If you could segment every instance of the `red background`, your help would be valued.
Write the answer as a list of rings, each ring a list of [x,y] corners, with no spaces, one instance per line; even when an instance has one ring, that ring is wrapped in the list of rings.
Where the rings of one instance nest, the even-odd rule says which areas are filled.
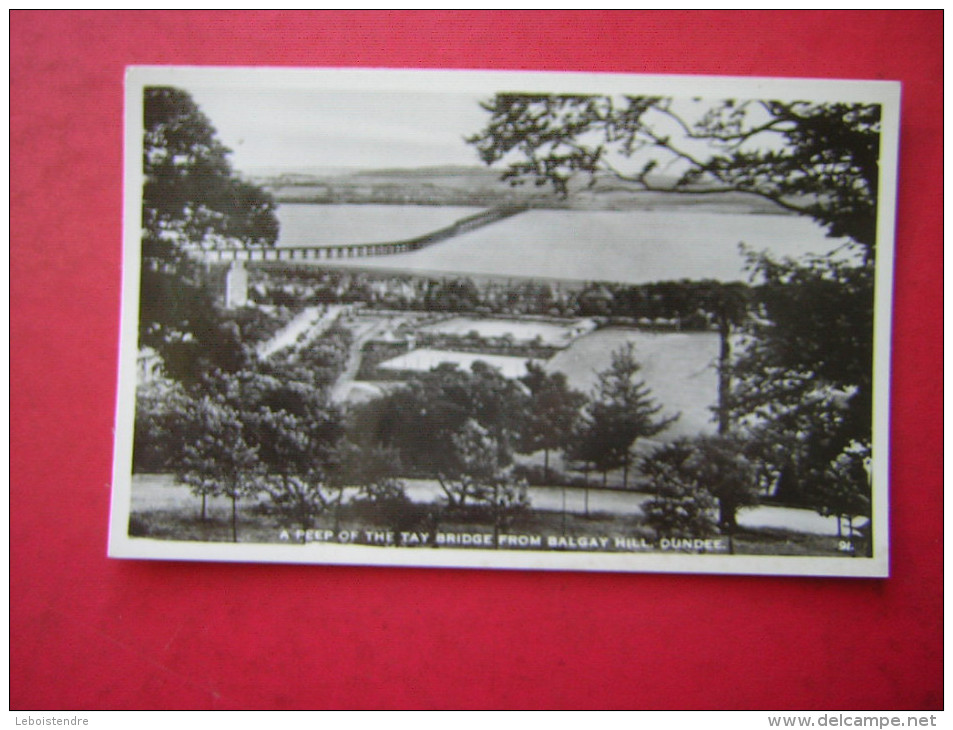
[[[941,11],[397,12],[16,12],[11,13],[11,644],[10,684],[12,709],[552,708],[613,709],[934,709],[942,707],[941,261],[942,257],[942,15]],[[892,422],[891,579],[884,580],[512,572],[120,561],[105,558],[117,361],[121,241],[123,72],[126,64],[258,65],[481,68],[893,79],[904,82],[897,242]]]

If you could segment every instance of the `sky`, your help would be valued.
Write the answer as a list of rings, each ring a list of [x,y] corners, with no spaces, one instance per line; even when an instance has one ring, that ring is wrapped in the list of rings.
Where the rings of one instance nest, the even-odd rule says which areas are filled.
[[[325,168],[371,169],[444,165],[482,165],[474,149],[462,139],[482,129],[490,115],[478,106],[485,97],[462,93],[428,92],[315,91],[258,86],[245,88],[183,85],[216,128],[220,140],[233,151],[231,159],[234,169],[245,174]]]

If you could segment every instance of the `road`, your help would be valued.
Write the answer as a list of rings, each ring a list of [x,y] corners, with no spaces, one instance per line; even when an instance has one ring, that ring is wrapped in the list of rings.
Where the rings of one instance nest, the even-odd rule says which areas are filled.
[[[774,528],[819,535],[837,536],[837,519],[830,517],[823,517],[811,510],[762,505],[738,511],[738,524],[751,528]],[[179,508],[194,509],[197,501],[186,486],[176,484],[173,475],[135,475],[132,484],[132,512],[155,509],[166,510]],[[529,487],[529,495],[532,506],[539,510],[562,511],[564,498],[567,512],[578,514],[585,513],[585,490],[548,487]],[[650,495],[616,490],[593,489],[589,490],[589,512],[608,512],[616,514],[636,514]],[[438,484],[432,480],[404,480],[407,495],[416,503],[430,503],[436,501],[444,495]],[[855,528],[864,521],[855,519]],[[215,504],[225,498],[214,498]]]
[[[624,515],[640,513],[642,504],[650,498],[649,494],[609,489],[607,490],[595,488],[588,490],[588,498],[584,489],[551,487],[529,487],[529,495],[533,508],[560,512],[564,506],[569,513],[585,514],[587,498],[590,513],[605,512]],[[824,517],[812,510],[763,505],[739,510],[737,520],[740,526],[752,528],[775,528],[820,535],[837,535],[837,520],[833,517]],[[433,502],[444,494],[437,483],[427,480],[405,480],[407,495],[415,502]]]

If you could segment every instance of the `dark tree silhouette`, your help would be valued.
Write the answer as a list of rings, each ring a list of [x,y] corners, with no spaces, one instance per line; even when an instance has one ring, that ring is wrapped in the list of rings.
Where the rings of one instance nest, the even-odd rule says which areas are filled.
[[[571,442],[581,410],[587,400],[585,395],[569,388],[565,375],[561,373],[547,373],[542,366],[530,362],[527,366],[527,374],[519,380],[529,389],[529,398],[526,408],[526,418],[521,431],[521,442],[519,450],[523,453],[531,453],[544,450],[544,480],[549,478],[549,455],[552,450],[565,449]]]
[[[395,449],[400,453],[401,463],[408,473],[435,478],[440,474],[454,473],[458,466],[454,456],[453,439],[470,419],[486,430],[498,449],[500,465],[506,466],[511,462],[513,446],[517,440],[525,418],[527,397],[521,387],[482,362],[475,362],[469,372],[450,365],[442,365],[429,372],[416,374],[408,380],[407,386],[354,409],[351,415],[350,433],[352,441],[364,447],[376,445]]]
[[[700,307],[713,321],[719,336],[719,352],[717,365],[718,381],[718,394],[715,409],[718,433],[724,435],[730,431],[732,408],[732,336],[746,323],[750,294],[748,287],[738,283],[722,284],[710,281],[700,293]]]
[[[816,485],[818,510],[822,515],[832,515],[838,517],[838,536],[842,534],[842,522],[846,517],[847,525],[847,532],[852,552],[856,553],[854,520],[858,515],[869,519],[872,515],[870,461],[870,451],[866,446],[858,442],[852,442],[832,462]],[[869,540],[869,526],[865,553],[868,557],[872,555],[872,544]]]
[[[307,529],[313,526],[314,520],[329,509],[332,503],[329,479],[333,453],[344,432],[341,414],[328,404],[323,391],[306,383],[282,380],[250,371],[222,374],[206,381],[203,386],[233,411],[241,424],[243,441],[255,451],[258,468],[258,491],[268,492],[271,506],[283,521]]]
[[[712,435],[680,440],[658,450],[643,462],[643,466],[657,492],[646,513],[651,523],[658,529],[680,532],[696,530],[702,535],[710,531],[711,518],[708,511],[716,502],[718,511],[717,527],[729,539],[729,552],[734,553],[733,536],[737,528],[737,512],[741,508],[758,504],[761,492],[756,465],[745,453],[745,444],[733,436]]]
[[[757,311],[743,330],[743,343],[733,366],[732,419],[744,425],[750,438],[758,444],[764,464],[775,472],[788,500],[817,507],[815,487],[838,455],[853,441],[870,447],[872,431],[873,389],[873,324],[874,308],[872,264],[857,266],[826,260],[814,260],[807,264],[795,262],[774,262],[761,257],[757,263],[765,282],[757,292]]]
[[[193,383],[200,373],[215,367],[236,370],[244,361],[241,342],[234,327],[228,327],[220,317],[213,298],[204,285],[200,267],[187,257],[190,249],[226,246],[237,247],[271,245],[277,240],[278,226],[273,198],[264,191],[236,176],[228,160],[229,150],[219,142],[215,129],[186,91],[170,87],[146,87],[144,94],[142,253],[139,328],[139,344],[154,347],[163,358],[167,375]]]

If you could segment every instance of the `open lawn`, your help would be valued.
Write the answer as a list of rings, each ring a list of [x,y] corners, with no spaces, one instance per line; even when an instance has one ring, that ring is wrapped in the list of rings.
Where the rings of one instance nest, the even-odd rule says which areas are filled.
[[[717,372],[718,334],[709,332],[663,333],[647,332],[630,328],[608,327],[579,337],[568,347],[543,363],[547,371],[565,373],[570,387],[590,395],[597,381],[597,374],[610,366],[612,352],[630,342],[635,344],[635,357],[642,367],[640,374],[657,402],[662,405],[664,415],[680,414],[679,419],[664,433],[639,445],[643,454],[660,443],[682,436],[690,436],[714,431],[713,409],[717,399]],[[426,372],[442,363],[453,363],[466,371],[478,360],[500,369],[505,377],[518,378],[526,373],[526,358],[421,348],[382,363],[378,366],[386,370]],[[444,325],[453,329],[478,329],[479,319],[455,318],[434,327]],[[538,326],[559,327],[544,323],[485,320],[485,327],[494,327],[499,321],[512,331],[521,324],[534,329]]]
[[[709,332],[667,333],[644,332],[635,329],[609,327],[580,337],[568,348],[547,361],[546,370],[565,372],[570,386],[585,393],[591,393],[597,381],[597,374],[610,366],[612,352],[630,342],[635,345],[634,356],[642,367],[639,375],[650,389],[655,399],[663,408],[662,415],[681,414],[680,418],[665,432],[656,437],[660,442],[680,436],[693,436],[703,432],[712,432],[715,426],[711,409],[717,402],[717,374],[716,365],[719,343],[718,334]]]

